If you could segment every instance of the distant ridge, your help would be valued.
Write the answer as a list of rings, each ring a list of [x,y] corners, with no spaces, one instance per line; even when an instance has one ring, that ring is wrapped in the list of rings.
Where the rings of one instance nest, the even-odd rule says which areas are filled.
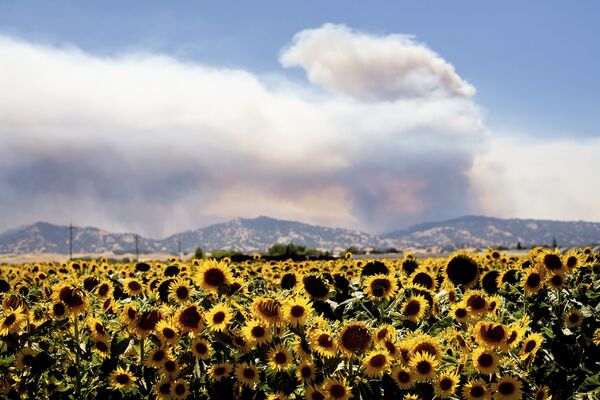
[[[582,246],[600,243],[600,223],[580,221],[562,221],[523,219],[507,219],[479,216],[466,216],[445,221],[419,224],[408,228],[380,235],[372,235],[356,230],[333,228],[261,216],[256,218],[236,218],[229,221],[175,234],[163,239],[151,239],[138,236],[139,250],[143,253],[159,252],[176,254],[180,245],[182,252],[190,253],[198,246],[208,250],[222,249],[248,252],[263,251],[275,243],[292,243],[337,252],[352,246],[363,248],[434,249],[449,250],[466,247],[515,247],[519,242],[524,247],[539,245],[550,245],[555,238],[560,246]],[[41,222],[12,229],[0,234],[0,253],[54,253],[69,254],[69,227]],[[112,252],[116,254],[133,253],[135,249],[135,233],[112,233],[93,227],[73,227],[73,252],[78,253],[101,253]]]

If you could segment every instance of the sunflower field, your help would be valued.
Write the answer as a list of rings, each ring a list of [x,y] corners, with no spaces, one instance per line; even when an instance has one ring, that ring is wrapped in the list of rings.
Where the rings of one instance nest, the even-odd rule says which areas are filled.
[[[410,255],[391,260],[354,260],[351,256],[327,261],[267,261],[260,258],[239,263],[211,260],[111,263],[106,260],[51,262],[0,266],[0,397],[10,399],[300,399],[499,399],[600,399],[600,255],[589,248],[564,251],[536,248],[523,255],[512,255],[490,250],[482,254],[459,251],[446,258],[420,259]]]

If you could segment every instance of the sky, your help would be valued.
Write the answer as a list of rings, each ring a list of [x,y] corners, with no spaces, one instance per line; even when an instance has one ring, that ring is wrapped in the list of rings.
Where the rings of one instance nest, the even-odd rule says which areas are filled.
[[[238,217],[268,216],[379,233],[419,223],[473,214],[505,217],[600,221],[600,190],[596,182],[600,166],[600,90],[599,3],[590,0],[571,3],[548,1],[485,3],[470,1],[448,2],[273,2],[127,2],[41,2],[0,0],[0,231],[41,220],[62,224],[91,225],[115,231],[135,231],[154,238]]]

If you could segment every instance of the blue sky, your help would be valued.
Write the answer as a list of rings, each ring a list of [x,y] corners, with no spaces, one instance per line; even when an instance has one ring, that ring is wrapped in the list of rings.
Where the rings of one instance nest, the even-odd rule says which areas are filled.
[[[600,99],[600,47],[597,43],[600,33],[600,3],[593,1],[564,2],[558,1],[517,1],[495,2],[460,1],[386,2],[310,1],[281,3],[277,1],[235,2],[207,2],[175,1],[171,2],[129,1],[125,7],[122,1],[83,2],[61,1],[2,1],[0,5],[0,32],[22,38],[53,44],[69,43],[94,53],[109,54],[140,49],[159,52],[212,65],[242,67],[260,73],[283,72],[277,60],[278,52],[296,32],[328,22],[343,23],[355,29],[376,33],[410,33],[450,61],[465,79],[478,88],[477,102],[487,109],[487,124],[501,132],[516,130],[538,137],[557,136],[599,136],[600,113],[596,112]],[[286,71],[287,76],[303,79],[303,74]]]
[[[600,52],[599,4],[593,1],[461,2],[272,2],[66,2],[0,1],[0,210],[0,230],[39,220],[138,232],[156,237],[237,217],[269,216],[380,233],[418,223],[475,214],[509,217],[600,221],[600,190],[592,184],[600,168],[600,112]]]

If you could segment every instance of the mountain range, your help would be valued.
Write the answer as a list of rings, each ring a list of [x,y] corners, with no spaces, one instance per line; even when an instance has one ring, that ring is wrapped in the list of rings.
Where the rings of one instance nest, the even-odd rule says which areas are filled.
[[[450,250],[466,247],[515,247],[519,243],[524,247],[539,245],[550,245],[555,241],[562,246],[582,246],[600,243],[600,223],[580,221],[561,221],[522,219],[506,219],[478,216],[467,216],[440,222],[427,223],[380,235],[372,235],[361,231],[312,225],[300,222],[281,220],[262,216],[255,218],[236,218],[230,221],[172,235],[163,239],[150,239],[131,233],[112,233],[93,227],[73,227],[71,232],[69,227],[41,222],[12,229],[0,234],[0,254],[51,253],[69,254],[70,233],[74,253],[112,253],[116,254],[135,253],[136,245],[141,253],[176,253],[180,250],[185,253],[193,252],[197,246],[209,250],[221,249],[248,252],[263,251],[275,243],[293,243],[313,248],[337,252],[351,247],[384,249],[388,248],[405,249]]]

